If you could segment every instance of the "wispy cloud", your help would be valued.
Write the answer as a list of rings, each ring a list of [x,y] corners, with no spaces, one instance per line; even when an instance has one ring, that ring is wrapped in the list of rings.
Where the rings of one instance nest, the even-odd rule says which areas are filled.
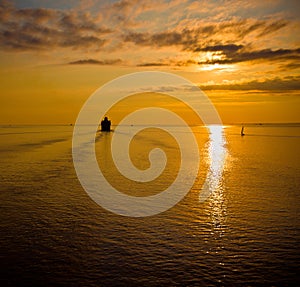
[[[167,46],[178,46],[183,50],[192,51],[196,52],[202,47],[207,45],[210,43],[215,43],[215,45],[227,45],[223,42],[235,43],[242,40],[252,33],[257,38],[268,35],[288,25],[288,22],[283,20],[279,21],[268,20],[238,19],[234,19],[227,21],[223,21],[220,23],[207,23],[201,20],[197,21],[185,21],[183,28],[182,23],[175,29],[171,31],[166,31],[154,33],[146,32],[129,32],[123,35],[124,42],[131,42],[137,45],[162,47]]]
[[[76,65],[118,65],[123,63],[124,62],[120,59],[108,59],[104,60],[88,59],[81,59],[83,60],[78,60],[70,62],[67,64]]]
[[[136,66],[141,67],[157,67],[166,66],[170,66],[170,63],[162,62],[149,62],[147,63],[141,63]]]
[[[260,80],[242,81],[231,81],[223,83],[209,83],[200,85],[201,89],[206,90],[251,90],[274,91],[285,91],[300,90],[300,76],[287,76],[282,78],[278,77],[273,78],[269,79]]]
[[[199,88],[204,91],[242,91],[251,93],[268,92],[276,92],[287,93],[291,92],[294,95],[293,91],[296,91],[299,95],[300,87],[300,76],[286,76],[283,77],[266,78],[262,80],[249,80],[251,81],[245,79],[239,80],[226,81],[218,83],[214,83],[213,81],[196,85],[185,85],[175,84],[171,85],[151,86],[139,88],[132,89],[128,92],[133,93],[141,93],[145,92],[162,93],[174,92],[175,93],[188,93],[192,95],[195,92],[199,92]]]

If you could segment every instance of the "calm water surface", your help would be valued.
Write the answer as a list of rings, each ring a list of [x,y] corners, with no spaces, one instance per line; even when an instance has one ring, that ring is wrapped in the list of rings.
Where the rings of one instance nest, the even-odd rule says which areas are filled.
[[[1,186],[1,228],[2,286],[258,286],[284,286],[299,285],[300,233],[299,213],[300,203],[300,157],[299,153],[300,139],[300,125],[250,125],[245,127],[246,136],[240,137],[240,126],[224,126],[224,145],[227,154],[225,168],[217,191],[203,203],[199,203],[199,192],[206,176],[209,143],[207,129],[203,127],[194,127],[202,155],[201,167],[195,186],[180,203],[166,212],[148,218],[131,218],[115,215],[98,206],[85,192],[78,181],[73,165],[71,148],[72,126],[2,126],[0,130]],[[98,134],[96,149],[100,162],[112,134]],[[139,146],[161,144],[159,137],[152,136],[138,139],[135,155],[140,156]],[[118,182],[119,178],[113,175],[111,168],[108,164],[106,168],[113,182]],[[170,170],[166,175],[166,181],[174,175]],[[166,150],[172,149],[166,145]]]

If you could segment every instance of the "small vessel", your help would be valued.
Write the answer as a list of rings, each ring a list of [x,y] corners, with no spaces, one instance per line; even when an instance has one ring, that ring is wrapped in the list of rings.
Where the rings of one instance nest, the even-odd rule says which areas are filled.
[[[111,131],[111,121],[107,119],[109,118],[105,117],[101,122],[101,131],[109,131],[107,132]]]
[[[242,126],[241,132],[241,136],[244,136],[245,135],[244,130],[244,126]]]

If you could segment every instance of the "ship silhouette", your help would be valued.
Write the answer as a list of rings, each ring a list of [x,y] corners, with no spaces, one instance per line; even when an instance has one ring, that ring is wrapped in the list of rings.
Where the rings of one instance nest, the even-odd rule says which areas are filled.
[[[109,118],[105,117],[101,122],[101,131],[109,131],[107,132],[111,131],[111,121],[107,119]]]

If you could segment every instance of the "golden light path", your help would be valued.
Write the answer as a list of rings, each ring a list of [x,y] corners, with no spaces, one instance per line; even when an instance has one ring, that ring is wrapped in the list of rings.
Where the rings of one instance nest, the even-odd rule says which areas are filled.
[[[223,132],[224,127],[221,125],[208,125],[209,132],[210,142],[209,140],[208,155],[209,167],[208,174],[205,181],[199,196],[199,201],[202,202],[206,200],[209,196],[220,188],[222,183],[222,175],[225,164],[227,152],[226,145],[226,141],[224,135],[224,130]]]

